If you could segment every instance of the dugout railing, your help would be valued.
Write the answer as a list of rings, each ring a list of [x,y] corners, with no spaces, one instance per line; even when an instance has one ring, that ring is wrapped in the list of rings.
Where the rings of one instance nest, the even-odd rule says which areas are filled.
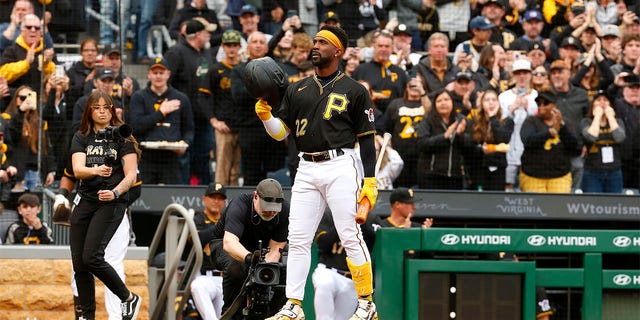
[[[193,219],[194,211],[177,204],[171,204],[165,208],[156,232],[149,249],[148,262],[149,314],[151,320],[162,319],[179,319],[190,296],[190,285],[195,276],[199,274],[203,258],[203,251],[200,241],[192,241],[199,238],[198,233]]]
[[[603,254],[615,254],[628,255],[630,259],[638,259],[640,252],[640,230],[552,230],[530,229],[464,229],[456,228],[400,229],[384,228],[377,231],[376,242],[374,250],[376,294],[375,299],[378,306],[380,319],[431,319],[425,316],[424,301],[426,288],[420,288],[421,280],[420,276],[428,273],[517,274],[522,276],[522,313],[513,317],[525,320],[535,320],[535,286],[581,288],[583,292],[581,320],[602,320],[602,294],[604,289],[640,290],[640,269],[622,270],[613,269],[603,270]],[[419,251],[426,252],[518,252],[541,253],[571,253],[584,254],[583,265],[579,268],[537,268],[534,261],[511,263],[496,261],[461,260],[451,259],[406,259],[406,252]],[[451,313],[452,318],[460,319],[457,314]]]

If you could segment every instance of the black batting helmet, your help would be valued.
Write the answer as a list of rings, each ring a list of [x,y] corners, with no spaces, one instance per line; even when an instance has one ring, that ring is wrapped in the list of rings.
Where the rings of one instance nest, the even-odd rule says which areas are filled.
[[[264,58],[255,59],[248,62],[244,70],[244,83],[249,93],[255,98],[261,98],[267,101],[270,105],[275,106],[279,105],[281,99],[288,85],[287,76],[280,66],[270,57],[262,57]]]

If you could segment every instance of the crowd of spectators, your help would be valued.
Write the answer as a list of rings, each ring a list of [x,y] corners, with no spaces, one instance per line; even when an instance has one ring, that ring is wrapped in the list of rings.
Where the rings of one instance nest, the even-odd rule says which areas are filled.
[[[172,173],[145,178],[156,183],[205,185],[217,180],[225,185],[255,185],[269,174],[286,167],[294,180],[297,155],[293,141],[275,142],[267,136],[253,110],[256,99],[247,92],[242,81],[246,61],[268,56],[280,63],[290,83],[313,74],[309,58],[316,30],[324,25],[340,25],[350,37],[341,68],[369,89],[375,108],[377,134],[392,133],[392,141],[387,160],[402,162],[385,181],[384,188],[413,187],[433,189],[559,192],[619,192],[640,187],[640,10],[633,1],[528,0],[396,1],[245,1],[241,0],[125,1],[126,17],[137,16],[120,23],[114,13],[115,1],[95,1],[103,15],[117,23],[126,32],[116,33],[102,22],[99,32],[90,32],[80,45],[81,61],[61,71],[52,45],[66,31],[50,27],[64,18],[64,9],[75,10],[75,0],[60,0],[43,14],[38,0],[0,1],[3,12],[0,23],[0,128],[4,135],[6,160],[0,170],[0,177],[18,176],[19,186],[31,189],[38,183],[47,185],[62,174],[69,137],[73,134],[89,93],[96,88],[110,92],[115,98],[119,113],[140,140],[190,144],[188,149],[144,148],[141,162],[159,172],[165,160]],[[164,50],[162,61],[146,55],[146,35],[152,24],[164,24],[177,44]],[[149,64],[149,85],[142,85],[122,73],[123,52],[130,50],[133,62]],[[37,108],[26,100],[32,91],[43,111],[44,134],[39,136],[33,126],[40,121]],[[39,147],[46,161],[36,177],[34,162]],[[180,108],[182,133],[168,116]],[[131,42],[131,49],[117,46],[121,35]]]

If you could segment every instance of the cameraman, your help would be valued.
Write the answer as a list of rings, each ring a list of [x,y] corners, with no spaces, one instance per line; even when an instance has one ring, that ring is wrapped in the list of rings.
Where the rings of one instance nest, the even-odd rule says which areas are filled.
[[[223,312],[227,310],[240,293],[247,275],[249,265],[256,263],[260,256],[259,247],[259,241],[268,246],[269,250],[265,257],[265,262],[279,262],[281,257],[280,249],[284,248],[287,240],[289,219],[289,204],[285,199],[280,183],[273,179],[264,179],[258,185],[256,189],[252,194],[243,194],[231,200],[221,219],[216,225],[215,236],[218,241],[214,240],[214,249],[217,257],[218,269],[223,270],[223,289],[224,301]]]

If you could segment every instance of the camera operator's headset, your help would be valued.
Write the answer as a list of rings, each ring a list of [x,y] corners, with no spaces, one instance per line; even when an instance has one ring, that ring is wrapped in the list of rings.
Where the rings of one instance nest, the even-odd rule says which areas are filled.
[[[250,281],[255,270],[255,268],[258,263],[260,259],[252,259],[249,268],[245,281],[243,282],[241,290],[234,300],[230,307],[226,310],[224,314],[221,315],[220,320],[231,320],[236,313],[240,308],[240,307],[244,305],[247,293],[246,289]]]

